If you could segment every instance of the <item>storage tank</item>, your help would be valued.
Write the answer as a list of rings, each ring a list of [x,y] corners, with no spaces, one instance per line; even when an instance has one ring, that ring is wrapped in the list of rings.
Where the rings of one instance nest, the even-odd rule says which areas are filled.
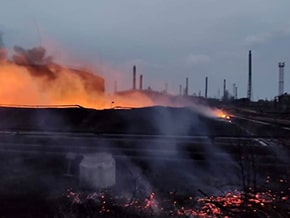
[[[116,182],[116,172],[115,161],[111,154],[110,153],[100,152],[101,153],[90,154],[84,155],[84,157],[79,166],[80,172],[80,178],[79,176],[80,186],[83,188],[95,189],[102,188],[106,188],[114,186]]]

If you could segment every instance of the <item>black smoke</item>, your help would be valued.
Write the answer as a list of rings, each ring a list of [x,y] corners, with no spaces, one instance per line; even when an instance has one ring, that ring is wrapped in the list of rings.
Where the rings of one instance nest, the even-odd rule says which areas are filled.
[[[52,56],[47,56],[46,53],[46,49],[40,46],[39,47],[35,47],[31,49],[25,49],[19,46],[14,46],[14,53],[12,57],[13,61],[17,64],[22,65],[31,65],[35,66],[44,65],[48,65],[52,63],[54,61],[53,60]]]

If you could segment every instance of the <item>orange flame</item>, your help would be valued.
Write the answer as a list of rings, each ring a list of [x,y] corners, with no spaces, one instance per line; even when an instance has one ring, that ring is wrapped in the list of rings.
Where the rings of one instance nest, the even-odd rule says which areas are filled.
[[[229,115],[220,110],[212,110],[204,106],[196,105],[191,101],[185,98],[172,101],[168,95],[164,95],[150,91],[131,91],[115,94],[105,94],[105,83],[104,79],[87,70],[72,69],[52,62],[39,63],[37,62],[29,63],[26,56],[19,55],[14,57],[14,62],[0,59],[0,106],[21,106],[38,107],[72,105],[79,105],[83,107],[97,109],[120,108],[132,108],[145,107],[157,105],[165,106],[182,107],[187,106],[192,107],[204,114],[210,116],[218,117],[229,120]]]
[[[12,61],[6,60],[7,52],[4,48],[0,49],[0,106],[5,106],[52,107],[56,107],[71,105],[78,105],[83,107],[99,109],[114,108],[132,108],[152,106],[157,105],[164,106],[183,107],[185,106],[194,108],[201,113],[208,115],[212,114],[211,109],[195,105],[192,100],[182,97],[174,100],[168,95],[150,91],[140,91],[132,90],[115,94],[105,94],[105,83],[104,79],[89,71],[68,68],[54,63],[52,57],[46,55],[46,50],[42,47],[37,47],[30,49],[25,49],[15,45]],[[219,114],[216,116],[229,119],[228,115]]]
[[[91,72],[72,69],[59,65],[53,64],[43,66],[35,65],[37,66],[20,65],[7,61],[2,61],[0,64],[0,105],[14,105],[18,106],[25,105],[35,106],[40,105],[80,105],[84,107],[99,109],[118,107],[141,107],[155,105],[148,97],[139,93],[133,93],[129,96],[109,95],[105,95],[104,90],[104,80],[100,77]]]
[[[230,120],[230,115],[224,111],[220,109],[216,109],[212,111],[213,115],[214,116],[218,118],[227,119],[225,120]]]

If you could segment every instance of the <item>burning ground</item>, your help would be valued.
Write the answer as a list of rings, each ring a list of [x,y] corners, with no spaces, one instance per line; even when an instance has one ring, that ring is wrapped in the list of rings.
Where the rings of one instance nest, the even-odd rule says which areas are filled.
[[[226,120],[212,119],[192,109],[186,108],[151,107],[126,110],[90,110],[82,108],[47,109],[12,108],[1,108],[1,182],[1,213],[5,217],[16,217],[21,213],[22,217],[65,217],[196,217],[289,217],[289,161],[280,158],[274,147],[289,156],[287,138],[282,142],[278,138],[265,145],[269,139],[264,139],[263,146],[257,139],[258,135],[249,137],[243,129],[251,125],[234,118],[231,123]],[[93,190],[79,187],[79,165],[85,154],[107,152],[112,154],[116,161],[116,185],[110,188]]]

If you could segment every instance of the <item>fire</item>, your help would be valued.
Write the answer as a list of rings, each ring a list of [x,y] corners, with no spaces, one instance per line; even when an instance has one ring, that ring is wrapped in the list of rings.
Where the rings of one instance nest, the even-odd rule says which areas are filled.
[[[6,58],[6,50],[0,47],[0,106],[9,106],[48,107],[57,107],[70,105],[75,105],[84,107],[97,109],[122,108],[130,108],[147,107],[157,105],[162,106],[185,107],[183,106],[192,107],[207,115],[211,114],[206,107],[202,108],[199,104],[198,107],[192,102],[185,98],[173,99],[168,95],[163,95],[158,92],[154,92],[146,90],[141,91],[135,90],[130,90],[126,92],[120,92],[116,94],[105,94],[105,83],[104,79],[97,75],[97,73],[87,70],[74,69],[55,63],[52,57],[46,55],[46,50],[42,47],[37,47],[30,49],[24,49],[15,45],[13,55],[11,59]],[[229,120],[230,116],[220,110],[215,110],[213,116]]]
[[[226,120],[229,120],[230,122],[231,116],[231,115],[224,111],[220,109],[216,109],[212,111],[213,116],[219,118]]]
[[[96,105],[99,107],[101,102],[96,102],[94,98],[99,95],[98,90],[91,88],[93,86],[93,82],[88,82],[90,78],[94,78],[94,76],[88,73],[85,75],[79,75],[75,72],[64,67],[56,65],[45,66],[41,67],[34,67],[17,65],[10,62],[0,63],[0,83],[1,87],[0,96],[0,101],[2,105],[48,105],[77,104],[88,106]],[[90,96],[88,94],[90,90]]]
[[[10,61],[2,61],[0,64],[0,104],[6,106],[4,105],[22,106],[26,105],[30,106],[53,105],[78,105],[85,107],[99,109],[123,107],[139,107],[152,106],[154,103],[147,97],[139,93],[133,93],[128,97],[116,95],[104,94],[104,80],[93,73],[88,71],[72,69],[56,64],[52,64],[41,66],[18,65]]]
[[[15,106],[47,106],[51,105],[55,106],[64,105],[79,105],[83,107],[99,109],[126,107],[142,107],[155,105],[155,103],[145,95],[141,93],[131,93],[125,96],[119,95],[113,95],[105,94],[105,83],[104,79],[91,71],[87,70],[74,69],[55,63],[51,56],[47,56],[46,51],[43,47],[37,47],[30,49],[25,49],[19,46],[15,46],[13,54],[9,60],[7,57],[7,49],[0,47],[0,105]]]

